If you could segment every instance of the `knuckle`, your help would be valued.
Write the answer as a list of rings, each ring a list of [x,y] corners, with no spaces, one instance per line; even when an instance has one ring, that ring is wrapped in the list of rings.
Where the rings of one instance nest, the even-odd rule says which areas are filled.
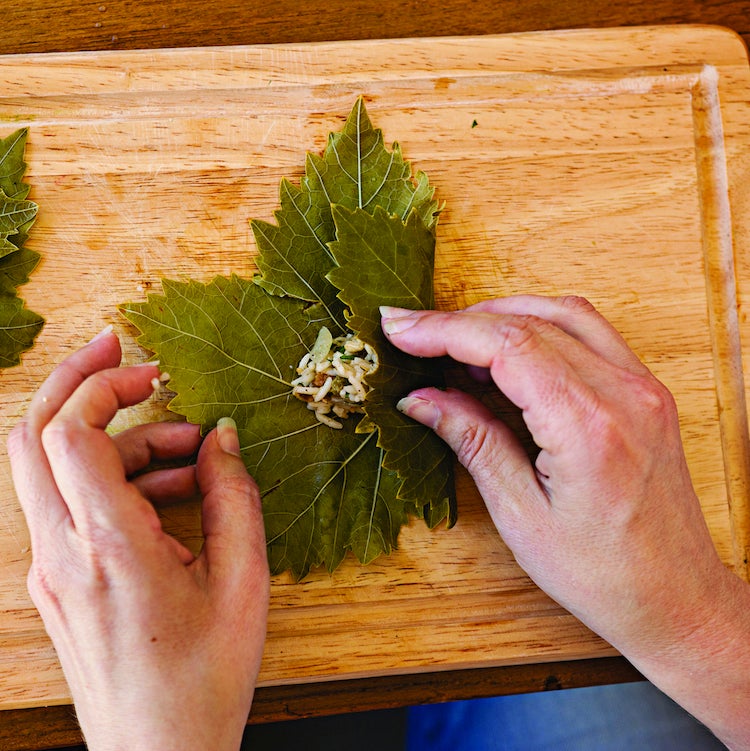
[[[497,337],[501,351],[506,352],[518,351],[525,352],[533,350],[540,342],[538,329],[543,323],[539,318],[529,315],[519,315],[501,319],[497,323]]]
[[[43,428],[41,432],[41,440],[45,451],[57,451],[64,450],[76,442],[75,436],[78,431],[78,422],[68,416],[57,415],[48,423]]]
[[[258,488],[256,483],[252,477],[247,473],[242,473],[236,472],[228,475],[223,478],[221,483],[223,492],[234,497],[241,498],[255,498],[258,494]]]
[[[628,396],[626,413],[620,402],[598,400],[587,417],[588,429],[598,439],[596,444],[601,452],[608,454],[612,451],[621,452],[631,449],[631,453],[648,444],[648,436],[666,436],[675,427],[677,419],[677,411],[675,402],[669,390],[652,376],[630,375],[626,384]]]
[[[111,557],[110,551],[103,557],[95,545],[83,545],[76,553],[70,554],[59,553],[41,558],[35,557],[27,577],[27,589],[34,604],[40,612],[47,613],[56,611],[61,612],[98,601],[110,587],[114,574],[105,559]],[[120,567],[118,579],[122,572]]]
[[[225,485],[228,485],[231,490],[242,495],[255,495],[258,491],[258,487],[252,477],[246,472],[234,472],[224,479]]]
[[[41,563],[36,558],[32,563],[27,576],[27,589],[35,606],[40,610],[59,603],[61,586],[61,576],[56,566]]]
[[[560,305],[562,307],[574,313],[588,314],[596,312],[595,306],[585,297],[577,295],[566,295],[558,298],[557,301]]]
[[[609,405],[598,404],[586,418],[587,430],[594,438],[592,455],[607,455],[612,451],[621,452],[623,448],[625,428],[621,417],[614,408]]]
[[[488,452],[490,440],[490,435],[487,426],[480,423],[472,423],[463,430],[456,445],[456,455],[459,461],[465,468],[471,472],[472,467],[476,466],[481,462]]]
[[[677,411],[674,397],[665,385],[652,376],[637,376],[634,391],[634,395],[639,408],[644,412],[647,419],[662,426],[672,422],[676,417]]]

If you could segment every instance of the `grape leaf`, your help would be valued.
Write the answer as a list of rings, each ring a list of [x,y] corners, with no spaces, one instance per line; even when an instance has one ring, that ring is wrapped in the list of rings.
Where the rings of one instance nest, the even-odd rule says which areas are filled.
[[[43,322],[40,316],[25,308],[23,301],[18,296],[2,295],[0,299],[0,367],[9,367],[19,364],[21,353],[30,348]]]
[[[35,217],[37,212],[37,205],[31,201],[14,199],[0,192],[0,258],[19,249],[22,242],[18,236],[22,228],[28,227]]]
[[[402,157],[397,143],[390,152],[384,145],[382,131],[373,127],[361,97],[356,103],[340,133],[331,134],[324,155],[307,154],[305,172],[299,188],[284,178],[280,188],[280,209],[274,213],[277,225],[257,220],[250,222],[260,254],[255,261],[261,273],[256,282],[271,293],[296,297],[302,300],[322,302],[335,320],[340,331],[346,326],[342,305],[336,300],[338,291],[324,276],[336,264],[327,245],[336,237],[331,205],[365,209],[371,213],[378,206],[404,219],[415,210],[427,227],[433,228],[437,221],[438,206],[426,176],[418,172],[416,185],[411,179],[411,166]]]
[[[24,247],[13,253],[0,258],[0,298],[5,295],[14,296],[16,288],[28,282],[31,274],[38,264],[41,256],[34,251]]]
[[[27,282],[40,257],[37,253],[24,247],[29,232],[35,220],[38,208],[36,204],[26,199],[30,188],[22,181],[27,166],[23,157],[28,132],[23,128],[0,140],[0,367],[10,367],[18,364],[22,353],[31,347],[44,322],[42,317],[26,308],[23,301],[17,294],[17,288]]]
[[[233,416],[238,425],[243,459],[261,488],[271,569],[274,573],[289,569],[299,580],[314,566],[324,565],[332,572],[349,550],[364,564],[391,550],[409,513],[424,518],[432,527],[443,519],[455,522],[451,454],[431,431],[407,419],[395,409],[395,401],[414,385],[436,384],[434,369],[392,348],[378,332],[379,382],[370,392],[366,417],[346,420],[342,429],[334,431],[320,422],[291,391],[296,365],[312,346],[322,325],[339,332],[351,331],[348,319],[354,313],[376,322],[379,304],[398,304],[385,288],[408,267],[412,304],[422,308],[432,304],[432,271],[438,206],[426,176],[418,174],[415,181],[397,146],[386,150],[381,132],[373,127],[360,98],[341,132],[331,136],[323,156],[308,155],[300,187],[283,179],[275,224],[253,220],[252,227],[259,251],[256,262],[261,273],[252,280],[216,278],[208,284],[162,280],[164,295],[149,294],[146,303],[126,303],[120,310],[142,332],[138,342],[156,353],[171,377],[170,387],[177,393],[169,408],[208,429],[223,415]],[[344,248],[337,248],[337,220],[347,211],[388,220],[399,235],[397,250],[388,246],[397,240],[395,233],[379,248],[381,271],[370,278],[374,285],[356,305],[357,292],[344,294],[335,282],[339,253],[356,277],[362,233],[347,232]],[[399,258],[398,266],[388,270],[395,253]]]
[[[278,225],[256,220],[250,223],[260,253],[255,262],[262,273],[254,279],[257,284],[271,294],[295,297],[300,300],[320,303],[328,314],[334,328],[339,334],[345,331],[344,307],[337,297],[338,290],[326,279],[325,274],[335,264],[326,243],[335,235],[329,204],[312,193],[301,189],[284,179],[281,184],[280,193],[281,208],[275,214]]]
[[[372,320],[376,320],[380,303],[424,308],[433,306],[434,233],[439,207],[426,175],[418,172],[416,183],[411,180],[411,166],[404,160],[397,143],[390,152],[384,145],[382,131],[373,126],[361,97],[353,108],[342,131],[330,135],[324,155],[307,154],[305,174],[299,187],[284,179],[280,188],[280,209],[274,213],[277,225],[255,220],[251,224],[260,253],[257,263],[262,274],[255,281],[269,292],[321,303],[334,321],[339,333],[354,327],[347,320],[355,293],[369,311]],[[332,251],[337,229],[334,214],[337,208],[359,209],[363,218],[373,213],[390,218],[394,231],[408,220],[411,234],[397,240],[406,251],[397,268],[387,269],[387,248],[372,260],[368,274],[359,257],[361,237],[350,238],[350,253],[343,263],[355,280],[362,273],[356,292],[343,299],[338,293],[342,284],[336,282],[342,261]],[[388,468],[401,467],[404,483],[399,494],[406,502],[419,498],[439,498],[442,510],[433,523],[456,514],[448,511],[450,492],[444,487],[438,496],[429,492],[447,481],[434,481],[430,487],[415,479],[423,474],[418,468],[432,465],[420,460],[410,467],[405,460],[398,464],[396,446],[402,444],[406,455],[415,455],[406,449],[407,441],[416,440],[425,455],[435,451],[443,456],[441,477],[452,483],[452,475],[445,465],[452,460],[433,433],[407,419],[394,408],[398,397],[389,399],[387,408],[378,413],[388,435],[378,443],[391,445]],[[383,365],[380,374],[388,372],[396,389],[401,380],[401,395],[412,388],[435,384],[434,370],[389,346],[376,325],[363,338],[372,344],[377,336],[377,351],[386,350],[394,366]],[[384,235],[385,243],[394,242],[387,222],[369,228]],[[420,370],[422,378],[407,380],[401,378],[410,368]],[[419,237],[431,244],[429,252],[422,253]],[[393,288],[405,293],[400,298],[391,297]]]
[[[416,210],[426,227],[433,228],[437,222],[438,204],[433,198],[434,191],[424,173],[417,172],[416,183],[412,181],[410,164],[403,159],[398,143],[394,143],[391,151],[385,148],[382,131],[374,127],[368,115],[363,99],[359,98],[350,114],[342,131],[330,134],[327,148],[322,156],[308,154],[306,176],[308,189],[313,193],[323,193],[329,206],[337,205],[365,209],[372,213],[379,206],[404,220],[412,210]]]
[[[143,332],[139,343],[157,353],[170,374],[170,386],[177,394],[169,408],[197,424],[213,427],[221,416],[231,416],[237,423],[243,457],[262,491],[270,565],[274,573],[288,568],[299,579],[313,566],[324,564],[333,571],[349,548],[365,563],[390,550],[405,519],[403,504],[395,501],[396,474],[382,469],[382,453],[375,441],[357,434],[353,422],[330,438],[331,430],[318,421],[292,393],[293,366],[304,356],[321,325],[332,324],[321,305],[307,310],[296,300],[271,296],[253,282],[234,276],[228,279],[218,277],[209,283],[162,281],[164,295],[151,294],[147,302],[121,305],[122,313]]]
[[[434,362],[408,356],[391,345],[382,332],[378,310],[381,304],[423,310],[434,307],[433,278],[435,235],[422,221],[416,212],[410,213],[406,222],[378,207],[372,215],[360,209],[351,211],[341,206],[333,206],[336,240],[329,245],[338,265],[328,273],[329,280],[341,290],[340,296],[352,312],[347,325],[360,337],[372,345],[379,354],[380,367],[367,378],[371,390],[365,403],[365,411],[370,421],[379,428],[379,445],[385,449],[384,466],[397,472],[403,479],[398,496],[417,505],[419,498],[431,499],[425,512],[432,525],[447,517],[451,524],[455,521],[455,508],[452,502],[451,457],[438,437],[397,410],[395,404],[406,392],[435,384]]]
[[[25,146],[28,134],[28,128],[21,128],[0,141],[0,189],[7,196],[17,199],[26,199],[30,187],[22,181],[27,167],[24,160]]]

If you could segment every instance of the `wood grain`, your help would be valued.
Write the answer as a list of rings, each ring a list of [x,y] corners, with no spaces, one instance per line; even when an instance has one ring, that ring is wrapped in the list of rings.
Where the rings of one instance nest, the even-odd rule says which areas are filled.
[[[370,678],[291,686],[260,687],[255,693],[249,724],[294,720],[358,711],[379,710],[409,705],[435,703],[539,691],[550,691],[643,680],[642,676],[621,657],[608,657],[599,659],[454,671],[438,674],[411,674],[382,678],[376,681]],[[72,707],[56,706],[32,709],[4,711],[0,716],[0,748],[4,751],[37,751],[82,743],[82,737]]]
[[[382,0],[376,3],[369,0],[279,0],[270,4],[246,0],[224,0],[207,11],[202,0],[4,0],[0,53],[177,47],[215,45],[256,44],[506,33],[556,29],[686,23],[723,25],[750,39],[750,3],[744,0],[615,0],[606,3],[599,0],[537,0],[533,2],[487,2],[483,0],[409,0]]]
[[[31,241],[46,259],[23,294],[50,322],[21,368],[1,374],[0,433],[18,419],[35,388],[58,360],[112,320],[123,337],[128,362],[144,357],[115,313],[116,304],[155,288],[161,275],[209,278],[215,273],[252,273],[248,217],[271,218],[281,175],[299,176],[303,149],[320,149],[361,92],[387,140],[399,139],[408,158],[428,173],[447,206],[440,225],[436,290],[441,307],[462,306],[485,297],[517,291],[584,294],[595,302],[677,397],[690,468],[717,548],[725,563],[745,576],[748,542],[746,397],[748,261],[747,179],[750,166],[750,79],[745,51],[735,36],[717,29],[676,27],[455,39],[23,57],[0,59],[0,119],[8,128],[30,123],[29,180],[42,210]],[[430,533],[415,523],[403,532],[399,553],[363,569],[348,561],[333,577],[317,573],[300,586],[280,577],[274,582],[269,636],[261,677],[262,688],[312,686],[316,683],[611,657],[615,652],[532,586],[499,540],[468,477],[459,472],[460,522],[454,530]],[[6,456],[0,453],[0,573],[0,706],[11,709],[69,701],[56,658],[23,586],[30,556],[25,525],[9,484]],[[164,521],[187,542],[198,540],[196,508],[183,508]],[[122,415],[119,426],[162,414],[163,402]]]

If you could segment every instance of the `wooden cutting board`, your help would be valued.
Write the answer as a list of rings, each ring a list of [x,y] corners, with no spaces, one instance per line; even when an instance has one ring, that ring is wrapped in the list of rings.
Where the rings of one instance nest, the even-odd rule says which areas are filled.
[[[467,38],[449,38],[306,45],[65,54],[0,58],[0,120],[4,134],[28,124],[28,180],[41,211],[29,242],[45,259],[22,294],[48,324],[20,367],[0,373],[0,709],[67,702],[70,697],[50,643],[25,591],[25,578],[31,557],[27,531],[11,485],[4,438],[54,365],[110,322],[122,337],[127,363],[145,358],[115,307],[159,287],[160,277],[209,279],[217,274],[252,274],[254,249],[249,218],[272,218],[281,176],[300,177],[305,150],[321,150],[361,93],[375,122],[431,180],[446,207],[439,224],[436,287],[439,307],[461,307],[485,298],[513,293],[580,294],[594,302],[677,397],[689,465],[717,548],[724,562],[746,578],[750,531],[745,372],[750,364],[750,332],[744,308],[750,298],[750,78],[745,48],[733,33],[710,27],[662,27]],[[460,520],[451,532],[414,523],[401,534],[399,551],[364,568],[349,559],[331,576],[317,571],[301,584],[275,578],[261,684],[273,684],[602,656],[614,651],[533,586],[498,537],[469,478],[458,472]],[[197,507],[168,510],[164,525],[192,545],[199,539]],[[164,399],[120,415],[118,427],[164,416]],[[674,560],[675,577],[692,561]]]

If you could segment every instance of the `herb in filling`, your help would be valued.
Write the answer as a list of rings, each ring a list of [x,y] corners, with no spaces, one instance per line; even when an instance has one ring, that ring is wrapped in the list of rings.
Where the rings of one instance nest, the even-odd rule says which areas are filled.
[[[376,370],[378,365],[377,355],[370,345],[351,334],[334,338],[326,327],[322,327],[310,352],[303,357],[296,369],[298,376],[291,383],[294,395],[307,403],[307,407],[314,412],[319,421],[331,428],[341,429],[344,425],[334,417],[345,420],[351,414],[364,412],[363,404],[369,388],[365,380],[366,376]]]

